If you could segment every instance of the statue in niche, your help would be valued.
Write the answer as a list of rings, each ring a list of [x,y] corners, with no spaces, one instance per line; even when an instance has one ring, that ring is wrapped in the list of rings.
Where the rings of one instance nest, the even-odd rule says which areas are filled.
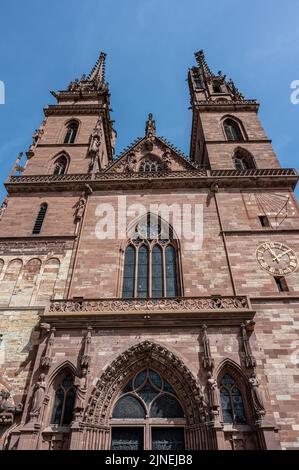
[[[259,381],[255,373],[252,373],[251,378],[250,376],[249,380],[251,391],[252,398],[255,410],[258,416],[259,420],[261,420],[266,413],[261,394],[259,390]]]
[[[99,150],[101,142],[101,136],[102,138],[101,131],[101,124],[102,120],[101,117],[100,117],[92,133],[91,138],[89,149],[89,154],[91,158],[90,167],[90,171],[93,172],[95,166],[95,162],[98,158],[99,154]]]
[[[82,413],[85,407],[85,400],[87,392],[87,372],[88,372],[87,368],[82,368],[81,377],[76,376],[75,380],[74,385],[76,389],[76,399],[74,409],[75,410],[75,414],[80,416]]]
[[[38,379],[38,380],[35,385],[34,392],[30,414],[31,417],[38,417],[40,413],[43,403],[45,395],[46,384],[45,380],[46,378],[45,374],[41,374]]]

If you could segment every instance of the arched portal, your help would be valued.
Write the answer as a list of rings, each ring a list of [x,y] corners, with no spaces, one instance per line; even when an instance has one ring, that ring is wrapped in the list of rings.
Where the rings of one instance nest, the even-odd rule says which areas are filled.
[[[84,416],[85,433],[84,448],[89,450],[110,449],[180,450],[185,449],[196,450],[213,448],[213,440],[209,430],[207,405],[202,391],[194,376],[177,356],[163,346],[146,341],[132,347],[117,358],[106,370],[98,382],[93,392]]]

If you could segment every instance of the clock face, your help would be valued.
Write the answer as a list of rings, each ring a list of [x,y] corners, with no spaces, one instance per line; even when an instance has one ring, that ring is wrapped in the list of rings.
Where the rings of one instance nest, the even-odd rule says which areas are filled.
[[[282,243],[276,242],[266,242],[258,248],[256,253],[257,259],[262,269],[263,269],[274,276],[284,276],[289,275],[293,273],[297,270],[298,266],[298,259],[296,255],[292,249]]]

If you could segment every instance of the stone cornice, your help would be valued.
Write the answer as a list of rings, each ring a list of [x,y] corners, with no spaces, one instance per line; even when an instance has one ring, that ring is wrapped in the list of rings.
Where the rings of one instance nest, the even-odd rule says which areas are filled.
[[[22,192],[78,191],[83,191],[87,182],[94,190],[120,189],[165,189],[181,187],[187,189],[210,188],[213,182],[217,181],[220,188],[243,188],[288,187],[295,188],[299,178],[295,169],[260,169],[240,171],[238,170],[216,170],[194,169],[183,171],[167,171],[149,174],[137,172],[133,173],[105,171],[95,174],[38,175],[17,176],[13,176],[9,178],[5,185],[9,193]]]
[[[299,235],[299,227],[298,229],[294,228],[283,228],[279,227],[277,228],[273,228],[251,229],[239,229],[233,230],[235,229],[221,231],[220,233],[224,233],[224,234],[229,236],[240,235],[256,235],[275,234],[281,234],[281,233],[285,234],[289,233],[290,234],[294,234],[298,233]]]
[[[101,104],[80,104],[72,104],[66,105],[68,104],[60,105],[49,105],[48,107],[44,108],[44,112],[46,117],[53,115],[99,115],[102,108]]]
[[[226,111],[240,111],[238,112],[247,111],[253,111],[258,112],[259,108],[259,103],[255,100],[249,100],[231,101],[225,100],[227,101],[194,101],[193,105],[193,109],[203,111],[212,112],[221,110],[221,112]]]

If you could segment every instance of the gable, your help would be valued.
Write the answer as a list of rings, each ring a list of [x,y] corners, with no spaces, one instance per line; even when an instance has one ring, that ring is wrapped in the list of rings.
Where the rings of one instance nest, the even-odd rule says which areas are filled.
[[[119,159],[112,164],[106,172],[118,172],[137,173],[141,171],[147,172],[151,170],[158,172],[176,172],[196,169],[194,165],[188,161],[184,155],[177,150],[168,142],[162,138],[154,136],[139,139],[128,149],[121,155]]]

